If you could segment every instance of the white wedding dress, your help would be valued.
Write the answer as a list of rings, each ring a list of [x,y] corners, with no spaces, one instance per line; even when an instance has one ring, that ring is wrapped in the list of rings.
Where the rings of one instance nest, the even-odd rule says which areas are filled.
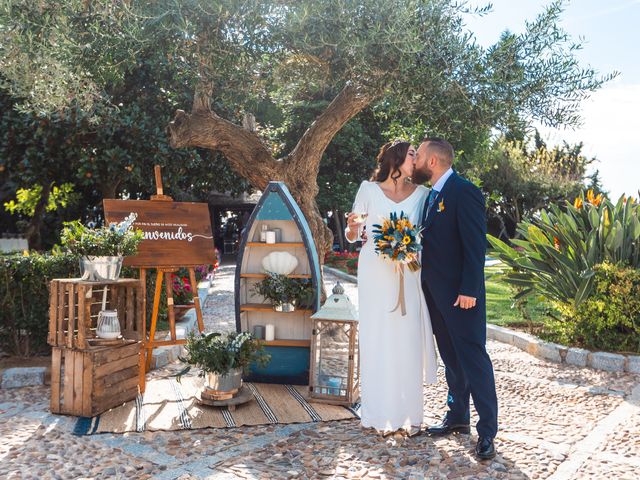
[[[391,313],[398,300],[399,284],[399,275],[392,261],[382,259],[375,253],[373,241],[373,224],[381,224],[383,218],[388,218],[391,212],[405,213],[414,225],[420,222],[420,216],[429,190],[421,185],[406,199],[398,203],[388,198],[376,182],[363,181],[359,189],[352,210],[358,213],[367,213],[366,228],[368,239],[360,253],[358,265],[359,337],[361,380],[361,422],[364,427],[372,427],[380,431],[394,431],[401,428],[409,430],[411,426],[420,426],[423,419],[423,382],[436,383],[437,362],[430,318],[420,282],[420,271],[414,272],[404,267],[404,291],[406,303],[406,315],[402,316],[400,307]]]

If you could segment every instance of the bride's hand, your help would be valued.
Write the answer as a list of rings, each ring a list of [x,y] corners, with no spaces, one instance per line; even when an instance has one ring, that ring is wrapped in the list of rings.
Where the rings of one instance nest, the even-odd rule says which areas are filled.
[[[348,214],[347,219],[347,225],[349,229],[350,232],[354,234],[358,232],[358,229],[361,223],[357,221],[357,220],[359,216],[357,213],[352,212]]]

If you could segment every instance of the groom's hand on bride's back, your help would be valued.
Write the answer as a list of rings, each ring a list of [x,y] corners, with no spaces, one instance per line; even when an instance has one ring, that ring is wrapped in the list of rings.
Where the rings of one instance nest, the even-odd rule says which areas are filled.
[[[469,309],[475,307],[477,299],[474,297],[467,296],[463,295],[458,295],[457,299],[453,306],[455,307],[459,307],[463,309]]]

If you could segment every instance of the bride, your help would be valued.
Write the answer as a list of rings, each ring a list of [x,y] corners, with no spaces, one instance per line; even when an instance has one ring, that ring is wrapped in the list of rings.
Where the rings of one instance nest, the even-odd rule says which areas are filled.
[[[423,382],[436,383],[437,363],[429,313],[421,290],[420,271],[412,272],[406,268],[403,276],[406,315],[402,315],[400,309],[393,310],[398,300],[400,278],[393,263],[380,257],[375,253],[373,241],[366,241],[360,252],[358,266],[359,326],[359,340],[361,371],[361,422],[364,427],[371,427],[385,435],[401,429],[411,435],[418,432],[423,419]],[[408,142],[398,141],[383,145],[377,158],[377,166],[370,181],[363,181],[357,193],[346,231],[347,240],[352,243],[360,239],[363,231],[371,232],[374,224],[379,224],[393,212],[404,212],[415,226],[419,226],[428,188],[411,183],[416,151]]]

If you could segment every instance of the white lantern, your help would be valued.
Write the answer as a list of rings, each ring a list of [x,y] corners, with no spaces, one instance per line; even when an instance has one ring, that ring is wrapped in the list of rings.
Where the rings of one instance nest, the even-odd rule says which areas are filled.
[[[321,308],[311,317],[313,324],[311,347],[310,378],[310,397],[315,401],[338,405],[351,406],[359,397],[359,365],[357,331],[358,325],[358,316],[354,306],[345,294],[342,285],[338,282]]]

